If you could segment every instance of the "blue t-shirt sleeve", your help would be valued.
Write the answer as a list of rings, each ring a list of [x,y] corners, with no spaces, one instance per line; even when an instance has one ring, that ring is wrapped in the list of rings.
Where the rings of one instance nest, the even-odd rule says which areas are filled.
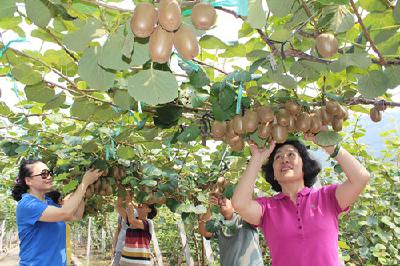
[[[36,223],[39,219],[44,211],[48,206],[46,203],[39,200],[35,198],[30,198],[24,201],[23,201],[19,207],[19,212],[20,218],[19,216],[21,222],[26,223],[32,225]]]

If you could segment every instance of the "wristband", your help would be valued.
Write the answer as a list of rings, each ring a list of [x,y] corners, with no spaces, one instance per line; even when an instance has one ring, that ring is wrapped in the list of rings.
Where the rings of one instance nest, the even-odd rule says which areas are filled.
[[[335,148],[332,154],[330,154],[331,159],[332,158],[335,158],[338,154],[341,147],[340,144],[337,144],[335,147]]]

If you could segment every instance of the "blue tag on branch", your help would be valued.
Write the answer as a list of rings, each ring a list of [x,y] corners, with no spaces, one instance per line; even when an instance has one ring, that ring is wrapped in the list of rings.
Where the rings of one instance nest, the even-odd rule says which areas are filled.
[[[240,82],[238,93],[237,100],[236,110],[236,114],[240,114],[241,112],[241,107],[242,95],[243,91],[242,82]]]

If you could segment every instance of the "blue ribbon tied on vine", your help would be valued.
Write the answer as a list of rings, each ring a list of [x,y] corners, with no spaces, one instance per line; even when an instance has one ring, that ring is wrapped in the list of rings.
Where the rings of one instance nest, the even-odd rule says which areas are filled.
[[[210,5],[214,6],[215,7],[236,7],[236,13],[241,16],[246,17],[248,16],[248,0],[222,0],[220,1],[210,2]],[[191,14],[193,10],[189,9],[182,12],[182,15],[186,16]],[[204,2],[208,2],[210,1],[202,1]]]

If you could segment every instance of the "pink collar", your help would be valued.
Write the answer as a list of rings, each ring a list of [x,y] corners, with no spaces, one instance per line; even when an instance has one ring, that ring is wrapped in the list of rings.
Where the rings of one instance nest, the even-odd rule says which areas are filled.
[[[308,187],[304,187],[299,193],[298,191],[298,195],[305,196],[306,196],[310,193],[312,189]],[[280,193],[272,197],[277,200],[278,200],[282,199],[289,196],[287,196],[287,195],[282,192],[280,192]]]

